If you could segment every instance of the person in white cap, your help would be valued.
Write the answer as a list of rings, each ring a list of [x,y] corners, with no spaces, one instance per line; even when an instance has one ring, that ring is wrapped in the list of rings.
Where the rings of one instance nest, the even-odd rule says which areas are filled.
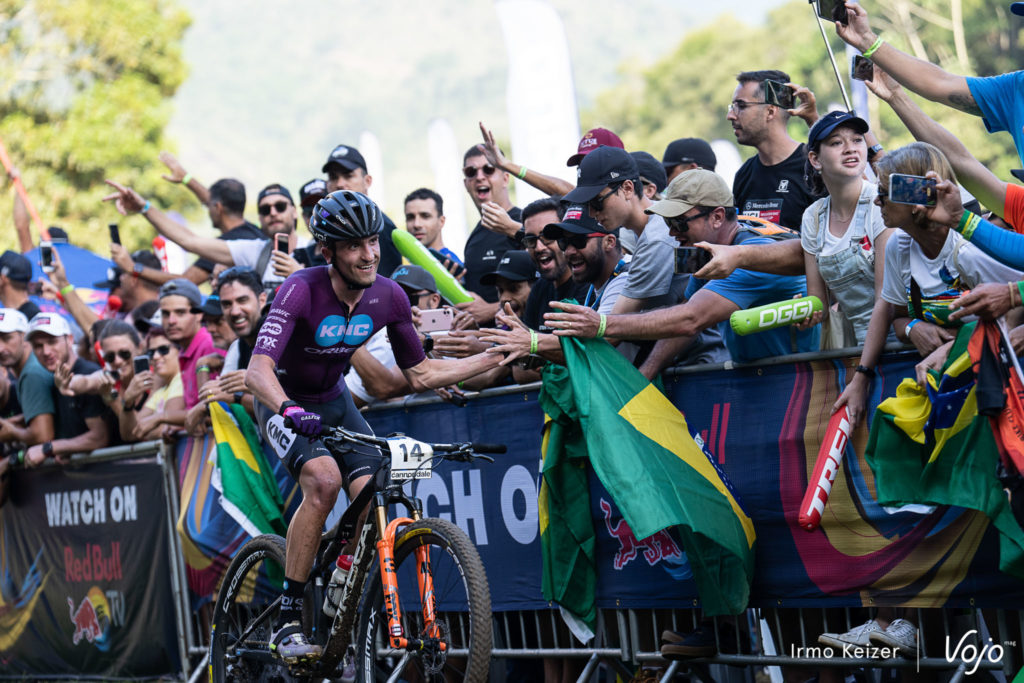
[[[0,313],[0,477],[6,472],[9,463],[8,458],[24,441],[25,429],[9,418],[22,413],[15,384],[21,372],[32,356],[30,347],[24,340],[28,327],[28,321],[19,310],[11,308],[1,308]],[[4,494],[0,493],[0,501]]]
[[[49,376],[52,398],[50,413],[52,438],[30,446],[25,455],[26,464],[30,466],[40,465],[47,457],[56,457],[60,463],[73,453],[88,452],[109,444],[109,431],[104,417],[105,407],[100,398],[94,395],[66,396],[53,389],[52,373],[62,366],[70,367],[72,374],[90,374],[99,369],[98,365],[77,356],[69,324],[60,314],[44,312],[38,314],[30,321],[26,338],[31,345],[36,359]],[[46,416],[40,401],[38,406],[23,405],[26,422]]]

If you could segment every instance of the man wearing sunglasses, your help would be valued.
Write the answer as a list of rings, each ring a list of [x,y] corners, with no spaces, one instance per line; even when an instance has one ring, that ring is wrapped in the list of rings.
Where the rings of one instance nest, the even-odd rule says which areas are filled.
[[[524,323],[532,329],[542,332],[551,332],[543,323],[543,314],[549,310],[549,301],[558,301],[569,298],[581,301],[589,289],[589,284],[574,282],[565,255],[554,239],[549,239],[542,234],[545,226],[559,222],[562,214],[560,203],[556,198],[544,198],[533,201],[523,209],[524,238],[523,245],[541,277],[533,284],[522,318]]]
[[[807,293],[804,276],[781,276],[737,269],[726,279],[707,281],[691,278],[686,292],[687,302],[667,308],[638,314],[606,316],[603,336],[615,339],[661,339],[639,370],[652,379],[702,330],[717,325],[735,362],[748,362],[766,357],[817,350],[820,336],[820,325],[803,331],[785,327],[745,336],[737,336],[727,321],[734,311],[792,298]],[[652,205],[649,210],[664,217],[680,246],[692,246],[700,241],[715,244],[771,244],[772,240],[749,228],[738,219],[731,192],[725,182],[715,173],[701,169],[686,171],[674,180],[667,189],[666,198]],[[547,323],[561,336],[595,337],[602,324],[598,312],[587,307],[553,303],[557,311],[546,316]]]
[[[789,83],[789,74],[776,70],[741,72],[737,77],[738,84],[727,112],[727,119],[732,126],[738,143],[754,147],[757,153],[745,162],[736,173],[733,185],[733,193],[737,207],[742,215],[759,217],[796,231],[800,230],[803,210],[817,199],[804,183],[805,145],[791,138],[787,131],[790,115],[799,111],[770,104],[766,101],[766,80]],[[807,120],[811,126],[817,118],[816,113]]]
[[[520,248],[515,237],[521,228],[521,209],[512,205],[508,192],[509,175],[489,163],[483,151],[477,146],[473,146],[465,153],[463,167],[464,185],[474,204],[481,213],[481,218],[468,237],[464,248],[465,288],[476,295],[474,301],[459,305],[458,308],[469,312],[481,327],[492,320],[498,309],[498,295],[495,287],[481,284],[481,277],[495,270],[505,252]]]
[[[369,190],[374,178],[369,174],[365,159],[356,147],[340,144],[334,148],[322,168],[323,172],[327,174],[326,193],[332,193],[338,190],[354,191],[369,196]],[[384,213],[384,229],[379,240],[380,256],[378,271],[383,274],[390,274],[402,264],[402,256],[393,242],[392,235],[396,227],[392,220]]]

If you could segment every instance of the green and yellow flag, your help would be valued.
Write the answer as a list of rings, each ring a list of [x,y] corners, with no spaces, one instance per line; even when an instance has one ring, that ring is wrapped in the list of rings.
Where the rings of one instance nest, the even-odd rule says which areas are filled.
[[[596,583],[595,538],[590,512],[586,466],[588,461],[639,540],[668,527],[675,527],[690,563],[706,614],[737,614],[746,607],[753,571],[755,532],[752,523],[714,463],[693,438],[684,417],[671,402],[606,341],[563,338],[566,366],[547,366],[539,402],[550,420],[546,427],[540,506],[544,598],[556,601],[592,629],[595,621],[594,588]]]
[[[287,528],[283,516],[283,502],[274,476],[266,459],[253,423],[243,406],[236,404],[211,403],[209,408],[216,445],[216,468],[211,483],[221,494],[220,505],[251,537],[270,533],[285,535]],[[228,404],[231,414],[222,406]]]
[[[1014,517],[1006,494],[998,477],[1000,454],[989,418],[978,414],[977,381],[968,349],[969,339],[976,329],[973,324],[961,328],[941,373],[930,371],[927,387],[921,387],[914,378],[903,379],[895,396],[884,401],[877,407],[864,457],[875,474],[878,502],[887,506],[898,506],[910,503],[956,506],[984,512],[1000,533],[1000,570],[1024,578],[1024,533]]]

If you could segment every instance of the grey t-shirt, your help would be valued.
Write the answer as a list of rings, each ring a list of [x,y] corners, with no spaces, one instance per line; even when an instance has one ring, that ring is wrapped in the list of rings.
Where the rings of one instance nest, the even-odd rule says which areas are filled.
[[[638,237],[631,261],[627,278],[622,294],[630,298],[642,300],[665,295],[670,290],[674,269],[676,241],[669,233],[669,229],[663,218],[658,215],[650,215],[643,231]]]

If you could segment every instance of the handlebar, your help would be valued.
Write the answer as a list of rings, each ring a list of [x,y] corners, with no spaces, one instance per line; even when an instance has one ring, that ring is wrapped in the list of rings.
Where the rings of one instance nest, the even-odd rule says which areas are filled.
[[[435,456],[447,457],[453,460],[470,462],[477,459],[481,459],[493,462],[493,459],[483,454],[503,454],[507,452],[507,446],[503,444],[463,442],[455,443],[429,443]],[[364,444],[377,447],[384,451],[388,450],[388,440],[376,436],[354,432],[339,426],[325,426],[321,434],[321,439],[328,443],[333,441]]]

